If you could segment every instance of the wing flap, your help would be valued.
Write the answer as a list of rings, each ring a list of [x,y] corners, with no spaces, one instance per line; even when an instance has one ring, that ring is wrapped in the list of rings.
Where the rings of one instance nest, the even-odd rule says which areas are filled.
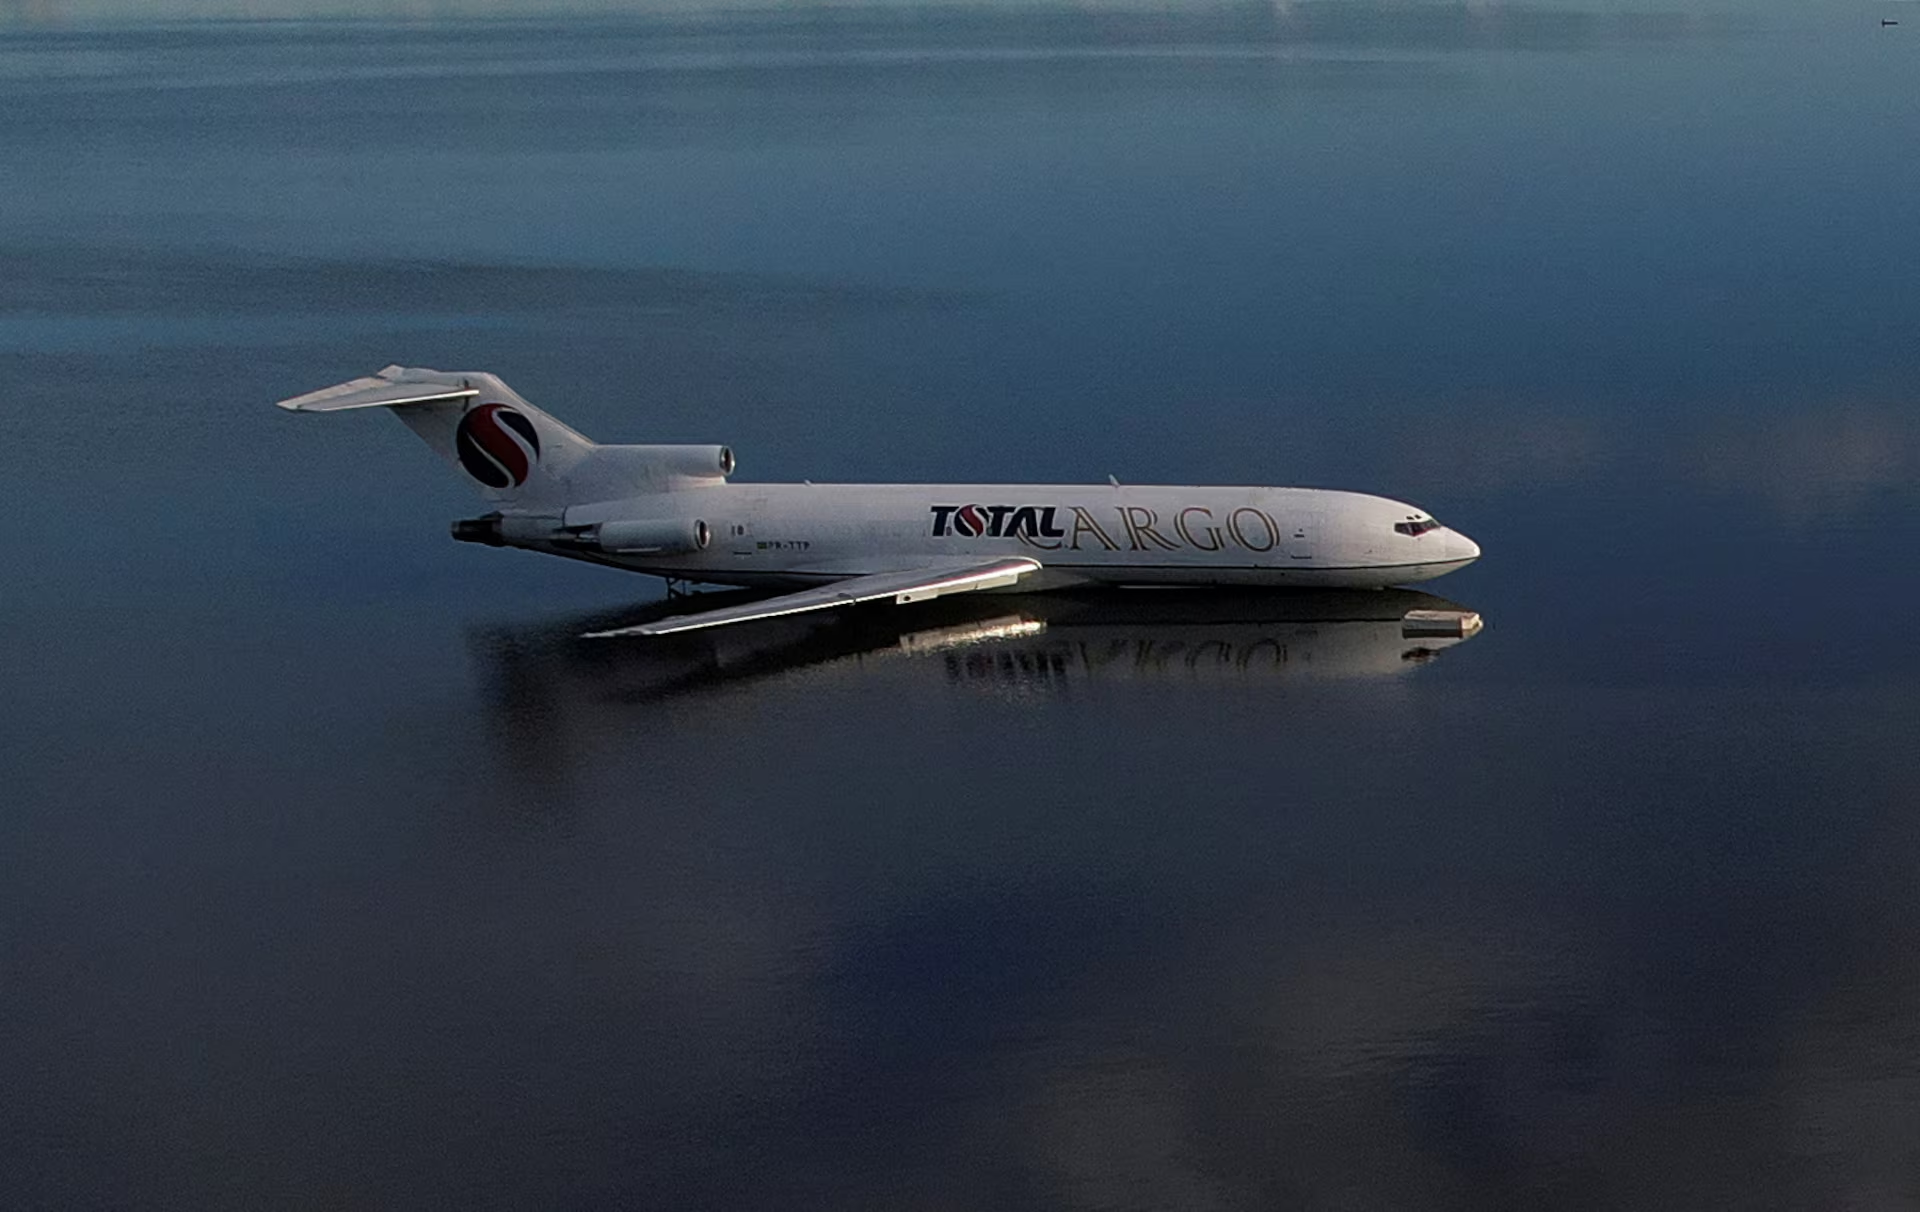
[[[855,577],[818,587],[743,605],[684,615],[624,628],[588,633],[585,638],[609,638],[639,635],[655,636],[891,598],[897,604],[907,604],[945,595],[1008,586],[1042,567],[1039,561],[1024,556],[966,563],[949,563]]]

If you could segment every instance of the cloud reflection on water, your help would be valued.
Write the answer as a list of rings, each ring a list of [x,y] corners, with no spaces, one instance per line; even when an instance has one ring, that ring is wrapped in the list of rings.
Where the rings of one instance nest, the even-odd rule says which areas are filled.
[[[1641,421],[1638,408],[1594,403],[1579,408],[1435,405],[1436,423],[1397,434],[1387,461],[1409,482],[1436,484],[1478,497],[1504,495],[1546,496],[1572,490],[1577,499],[1612,484],[1648,493],[1708,491],[1799,533],[1856,519],[1873,509],[1883,495],[1910,487],[1920,469],[1920,413],[1907,406],[1848,396],[1824,399],[1768,401],[1764,406],[1708,404],[1688,409],[1685,418],[1657,425]]]
[[[1912,407],[1849,399],[1808,406],[1795,404],[1738,418],[1719,418],[1700,442],[1692,471],[1717,492],[1739,498],[1755,498],[1765,513],[1795,529],[1807,530],[1868,513],[1888,494],[1910,488],[1920,471],[1920,413]]]

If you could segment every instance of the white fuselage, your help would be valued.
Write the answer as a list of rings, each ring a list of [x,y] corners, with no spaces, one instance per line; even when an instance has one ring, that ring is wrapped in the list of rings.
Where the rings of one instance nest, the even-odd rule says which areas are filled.
[[[948,558],[1030,556],[1044,566],[1022,589],[1104,584],[1375,587],[1424,581],[1459,568],[1480,555],[1478,546],[1411,505],[1361,493],[1295,488],[1138,486],[746,484],[709,480],[679,490],[565,509],[562,515],[509,513],[501,530],[503,542],[690,581],[749,586],[810,585]],[[553,535],[589,533],[606,523],[703,522],[710,538],[703,549],[664,554],[582,549],[578,542],[554,542]]]

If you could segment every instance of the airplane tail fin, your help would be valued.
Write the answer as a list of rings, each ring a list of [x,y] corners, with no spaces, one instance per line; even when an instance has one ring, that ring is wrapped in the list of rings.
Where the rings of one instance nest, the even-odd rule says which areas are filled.
[[[475,485],[482,496],[509,513],[559,514],[569,506],[722,482],[733,470],[733,454],[725,446],[659,446],[599,445],[523,399],[496,376],[485,372],[445,372],[394,365],[368,376],[278,402],[288,411],[326,413],[368,408],[387,409]]]
[[[481,372],[444,372],[393,365],[373,375],[278,402],[288,411],[326,413],[368,408],[386,408],[452,466],[461,471],[487,500],[516,509],[566,505],[572,470],[592,455],[596,444],[556,419],[529,404],[496,376]]]

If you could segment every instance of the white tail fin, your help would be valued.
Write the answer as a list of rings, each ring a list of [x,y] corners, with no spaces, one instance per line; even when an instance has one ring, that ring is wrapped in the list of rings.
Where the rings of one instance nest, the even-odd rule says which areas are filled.
[[[477,372],[452,373],[390,365],[377,374],[279,402],[279,407],[300,412],[332,412],[364,408],[387,408],[447,461],[467,476],[486,499],[516,509],[559,509],[575,499],[573,481],[579,468],[591,461],[597,445],[553,417],[530,405],[492,374]]]
[[[281,408],[299,412],[333,412],[365,408],[386,408],[471,481],[486,498],[512,513],[559,514],[568,507],[722,483],[733,470],[733,454],[726,446],[670,445],[598,445],[523,399],[491,373],[449,372],[389,366],[377,374],[278,402]]]

